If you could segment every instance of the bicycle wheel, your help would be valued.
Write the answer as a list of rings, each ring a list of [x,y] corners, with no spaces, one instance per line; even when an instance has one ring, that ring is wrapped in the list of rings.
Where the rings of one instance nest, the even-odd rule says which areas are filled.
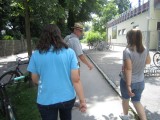
[[[100,42],[97,48],[97,50],[102,51],[104,50],[104,46],[103,42]]]
[[[13,78],[21,76],[20,75],[18,72],[14,71],[9,71],[5,73],[1,76],[0,77],[0,83],[1,85],[5,85],[13,81]]]
[[[160,52],[156,52],[153,56],[153,61],[155,65],[155,66],[160,67]]]
[[[6,73],[2,74],[2,76],[0,76],[0,85],[6,86],[7,92],[12,96],[14,96],[18,89],[21,83],[13,80],[15,78],[21,76],[20,73],[19,73],[16,71],[7,71],[9,72],[4,72]],[[11,88],[12,89],[7,89],[7,88]],[[17,84],[14,84],[15,83]],[[8,84],[10,85],[7,85]]]

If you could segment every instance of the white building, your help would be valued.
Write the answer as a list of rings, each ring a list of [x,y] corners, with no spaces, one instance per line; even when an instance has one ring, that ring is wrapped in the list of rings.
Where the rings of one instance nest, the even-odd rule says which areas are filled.
[[[126,45],[126,32],[133,28],[138,28],[142,31],[143,37],[143,42],[148,49],[149,46],[149,49],[154,50],[160,50],[160,0],[149,0],[144,3],[141,2],[141,0],[139,0],[139,6],[136,8],[132,8],[129,10],[121,14],[119,17],[112,20],[107,23],[108,33],[108,39],[112,44],[125,45]]]

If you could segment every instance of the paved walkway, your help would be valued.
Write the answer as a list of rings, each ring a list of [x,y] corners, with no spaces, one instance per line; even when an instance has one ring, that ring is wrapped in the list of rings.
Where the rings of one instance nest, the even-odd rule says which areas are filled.
[[[84,45],[83,46],[84,50],[89,58],[95,63],[102,73],[107,79],[118,93],[119,93],[119,82],[120,78],[119,77],[119,73],[121,69],[122,63],[122,52],[124,49],[124,47],[120,47],[116,46],[112,47],[112,49],[107,51],[108,50],[104,51],[88,50],[88,47]],[[147,115],[148,120],[160,120],[160,91],[160,81],[159,77],[146,77],[145,80],[146,84],[145,85],[145,89],[142,98],[142,104],[144,105]],[[153,55],[153,52],[150,52],[152,58]],[[151,63],[152,65],[154,64],[152,63]]]
[[[88,109],[86,113],[85,114],[81,114],[77,109],[73,110],[73,120],[120,120],[119,116],[122,112],[121,102],[121,98],[119,96],[108,83],[105,79],[99,72],[96,68],[96,67],[92,70],[91,71],[83,64],[81,64],[81,78],[84,88]],[[131,113],[131,115],[133,119],[134,120],[133,115],[133,113]]]
[[[87,113],[83,114],[80,114],[78,110],[74,110],[73,113],[73,120],[100,120],[119,119],[118,115],[121,113],[121,101],[120,99],[110,86],[107,83],[97,69],[95,68],[91,71],[83,64],[81,64],[81,79],[83,84],[88,108]]]

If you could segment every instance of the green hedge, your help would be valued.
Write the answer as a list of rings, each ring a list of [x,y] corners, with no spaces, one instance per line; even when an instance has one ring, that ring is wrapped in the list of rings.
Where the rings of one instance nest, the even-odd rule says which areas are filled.
[[[99,40],[102,40],[102,37],[99,32],[95,32],[91,31],[86,34],[86,39],[88,43],[93,43]]]
[[[2,40],[13,40],[14,38],[13,37],[9,35],[6,35],[2,37]]]

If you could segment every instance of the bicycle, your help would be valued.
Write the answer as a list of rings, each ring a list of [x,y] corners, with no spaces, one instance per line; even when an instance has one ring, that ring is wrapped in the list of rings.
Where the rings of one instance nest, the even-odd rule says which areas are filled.
[[[19,76],[19,74],[15,71],[9,71],[5,73],[0,77],[0,107],[2,108],[0,109],[3,116],[5,116],[6,120],[16,120],[16,115],[13,107],[7,93],[6,86],[10,84],[20,83],[16,81],[26,78],[24,77],[26,76]],[[7,79],[7,81],[9,78],[9,81],[6,82],[2,81],[1,80],[3,79]]]
[[[158,52],[154,53],[153,58],[153,62],[156,67],[160,68],[160,51],[156,51]]]
[[[16,65],[9,68],[8,71],[5,71],[6,75],[7,73],[8,72],[13,71],[14,74],[16,72],[18,76],[25,76],[25,77],[24,81],[27,82],[29,82],[29,85],[32,86],[33,85],[31,77],[30,72],[26,72],[26,71],[24,73],[23,69],[24,70],[24,68],[20,69],[20,67],[24,67],[26,64],[27,66],[29,62],[29,58],[27,57],[22,58],[17,56],[16,61]],[[6,79],[5,81],[7,82]],[[25,67],[25,69],[25,71],[26,69]]]
[[[107,43],[109,42],[103,41],[98,41],[97,46],[96,44],[96,49],[100,51],[108,50],[111,49],[111,44]]]
[[[16,115],[13,107],[7,93],[7,87],[12,85],[16,85],[16,91],[20,85],[21,81],[20,83],[19,80],[23,79],[23,82],[31,81],[31,79],[30,75],[27,74],[27,75],[22,72],[19,68],[20,65],[23,65],[28,64],[28,60],[27,62],[21,62],[23,61],[21,60],[26,58],[19,58],[19,57],[15,60],[17,61],[17,65],[13,68],[16,68],[13,70],[12,71],[13,67],[8,70],[7,72],[3,73],[0,77],[0,111],[2,115],[7,119],[5,120],[16,120]]]
[[[102,41],[103,46],[103,50],[110,50],[112,48],[111,43],[104,41]]]

